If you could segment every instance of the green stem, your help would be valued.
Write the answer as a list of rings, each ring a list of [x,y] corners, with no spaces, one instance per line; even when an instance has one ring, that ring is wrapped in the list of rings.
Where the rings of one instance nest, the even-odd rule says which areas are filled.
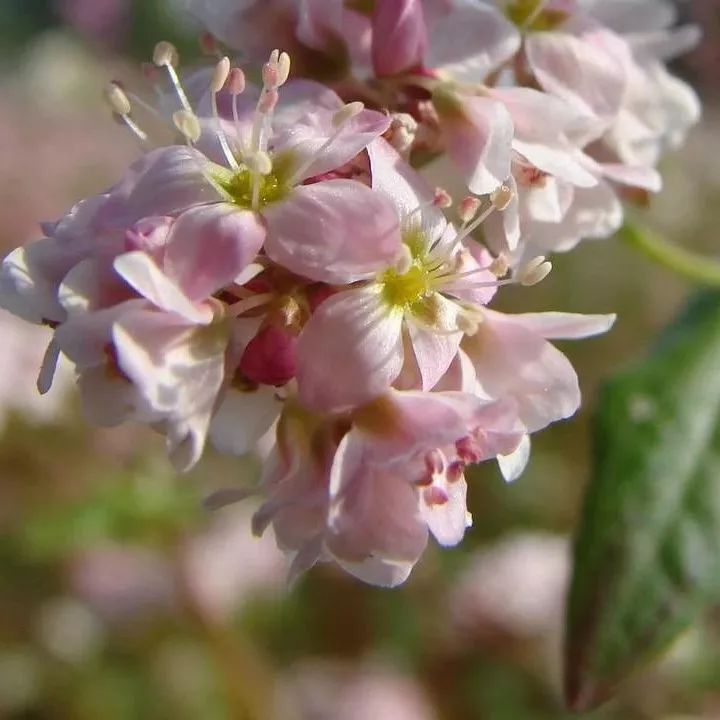
[[[633,224],[625,224],[618,233],[619,237],[628,245],[641,252],[650,259],[695,283],[717,287],[720,287],[720,261],[700,256],[674,244],[654,233],[645,229],[641,230]]]

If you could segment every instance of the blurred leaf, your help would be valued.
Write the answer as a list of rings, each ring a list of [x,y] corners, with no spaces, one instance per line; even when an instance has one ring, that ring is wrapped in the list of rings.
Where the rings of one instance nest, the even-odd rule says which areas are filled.
[[[20,542],[28,558],[42,561],[60,559],[70,552],[89,547],[102,540],[141,542],[161,542],[170,540],[188,529],[200,516],[199,499],[195,490],[189,484],[178,481],[164,465],[146,463],[132,473],[123,473],[98,487],[90,495],[75,503],[44,510],[28,518],[21,532]]]
[[[695,620],[704,607],[720,598],[720,305],[719,293],[707,293],[699,297],[663,338],[651,359],[612,380],[602,392],[595,425],[595,471],[588,491],[576,545],[568,611],[566,643],[566,697],[574,709],[590,709],[609,697],[617,683],[642,663],[661,651]]]

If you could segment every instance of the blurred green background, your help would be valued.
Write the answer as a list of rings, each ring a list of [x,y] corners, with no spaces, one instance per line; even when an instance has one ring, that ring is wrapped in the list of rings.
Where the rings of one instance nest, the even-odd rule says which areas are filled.
[[[201,498],[210,489],[257,473],[255,464],[209,454],[191,474],[176,478],[165,459],[160,438],[140,428],[102,431],[88,427],[80,417],[70,371],[63,372],[49,397],[37,398],[34,383],[47,333],[0,314],[0,718],[24,719],[391,720],[562,720],[560,661],[564,591],[569,569],[568,547],[588,473],[590,450],[588,425],[598,384],[607,376],[646,353],[657,332],[673,317],[690,288],[614,240],[585,243],[569,255],[555,257],[555,271],[541,286],[507,291],[503,309],[619,313],[619,321],[608,337],[562,346],[578,369],[586,401],[579,416],[537,435],[530,469],[510,487],[493,466],[481,467],[470,479],[469,505],[475,522],[461,547],[449,551],[431,547],[405,586],[391,591],[367,587],[329,567],[317,567],[289,592],[284,585],[285,564],[271,537],[253,539],[249,529],[252,501],[211,515],[201,509]],[[100,101],[105,81],[116,77],[140,87],[139,62],[149,57],[158,38],[176,41],[187,64],[198,59],[194,28],[186,24],[170,0],[0,0],[0,253],[38,236],[38,221],[59,217],[74,201],[111,183],[138,151]],[[685,148],[665,161],[666,188],[642,213],[643,221],[678,242],[716,256],[720,185],[720,109],[716,103],[720,3],[700,0],[683,8],[707,29],[702,47],[675,69],[693,82],[706,101],[706,117]],[[606,720],[720,718],[720,613],[693,629],[653,668],[629,681],[619,698],[590,717]]]

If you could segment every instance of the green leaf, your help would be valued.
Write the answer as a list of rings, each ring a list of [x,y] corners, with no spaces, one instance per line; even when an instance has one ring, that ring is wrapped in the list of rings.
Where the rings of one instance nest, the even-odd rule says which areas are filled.
[[[706,606],[720,599],[720,293],[703,293],[663,338],[650,360],[610,381],[602,392],[595,427],[595,470],[586,497],[583,517],[575,545],[573,574],[568,604],[566,639],[566,697],[573,709],[589,710],[609,697],[619,682],[643,663],[660,653],[701,614]]]

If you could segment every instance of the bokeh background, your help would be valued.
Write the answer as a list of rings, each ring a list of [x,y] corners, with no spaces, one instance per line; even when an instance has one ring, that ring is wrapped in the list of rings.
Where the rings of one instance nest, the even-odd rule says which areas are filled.
[[[222,458],[210,452],[191,474],[177,478],[165,460],[160,439],[144,429],[101,431],[88,427],[80,416],[71,372],[63,371],[50,395],[39,399],[34,382],[47,339],[44,329],[29,327],[0,310],[0,719],[102,720],[561,720],[567,717],[560,698],[563,601],[569,570],[569,547],[589,470],[592,405],[601,380],[646,354],[658,331],[672,318],[692,288],[614,240],[586,243],[569,255],[556,257],[554,273],[541,286],[504,292],[503,309],[619,313],[619,321],[609,336],[563,347],[577,367],[586,399],[581,414],[538,435],[529,469],[513,486],[506,485],[494,467],[482,467],[471,476],[469,504],[475,521],[461,548],[428,551],[405,586],[391,591],[367,587],[330,567],[317,567],[290,592],[285,586],[285,562],[270,536],[255,540],[249,530],[252,501],[212,514],[202,509],[201,500],[209,489],[251,478],[258,470],[253,462]],[[55,219],[77,200],[112,183],[138,151],[129,137],[112,121],[101,100],[103,84],[113,78],[141,87],[140,67],[159,38],[176,41],[187,65],[200,60],[193,29],[169,0],[0,0],[0,255],[39,235],[38,221]],[[705,118],[683,150],[665,160],[666,190],[637,212],[641,220],[675,241],[717,256],[720,207],[720,1],[682,2],[682,13],[704,25],[704,43],[673,69],[694,84],[706,104]],[[680,720],[720,718],[720,613],[706,617],[651,669],[629,680],[618,699],[590,716],[599,720]]]

